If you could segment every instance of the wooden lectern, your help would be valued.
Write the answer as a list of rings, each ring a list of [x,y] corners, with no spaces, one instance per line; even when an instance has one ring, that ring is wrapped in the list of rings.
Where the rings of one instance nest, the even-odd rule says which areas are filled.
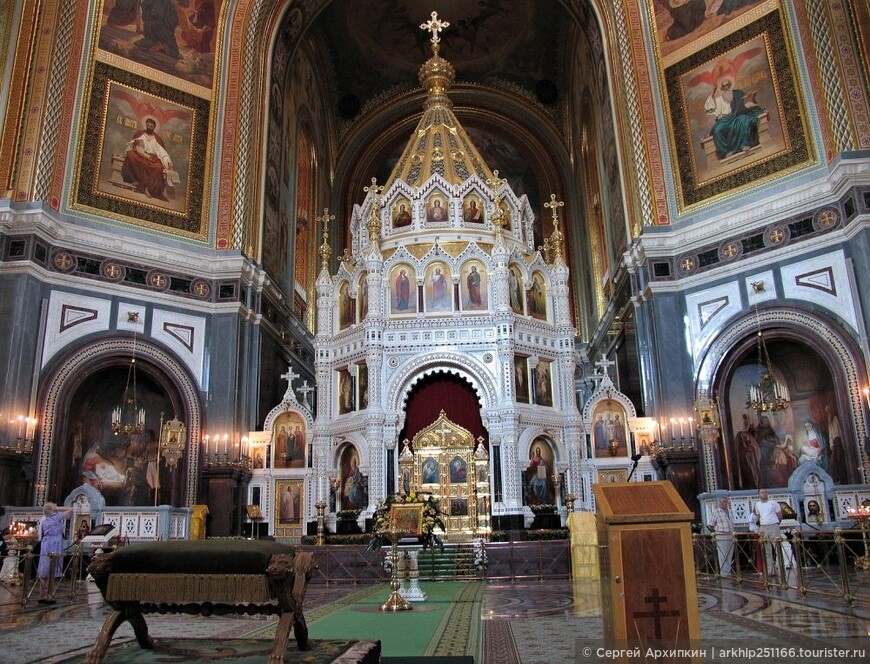
[[[691,524],[694,515],[669,481],[595,484],[592,488],[597,502],[597,522],[600,551],[602,610],[606,639],[646,642],[659,639],[669,642],[696,640],[700,637],[697,591],[693,563]]]

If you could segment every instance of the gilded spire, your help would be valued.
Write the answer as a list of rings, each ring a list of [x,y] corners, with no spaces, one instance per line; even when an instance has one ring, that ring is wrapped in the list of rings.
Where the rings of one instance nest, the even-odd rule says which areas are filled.
[[[321,264],[321,268],[324,270],[328,270],[329,259],[330,259],[332,252],[328,242],[328,223],[335,220],[335,215],[331,215],[327,207],[325,207],[323,211],[323,215],[316,217],[316,222],[323,222],[323,242],[320,248]]]
[[[427,94],[422,118],[385,185],[387,191],[398,178],[413,187],[420,186],[434,174],[439,174],[450,184],[461,184],[474,174],[484,181],[492,177],[492,173],[452,111],[452,104],[447,95],[455,80],[455,71],[452,65],[439,55],[440,41],[439,33],[451,24],[439,19],[436,12],[432,12],[430,20],[420,25],[420,29],[431,32],[432,57],[423,64],[419,71],[419,79]]]
[[[544,207],[548,208],[552,210],[552,217],[553,231],[550,237],[545,243],[554,254],[552,262],[556,262],[562,258],[563,250],[562,244],[564,237],[559,227],[560,223],[558,215],[558,208],[563,207],[564,201],[556,201],[556,194],[551,194],[551,198],[550,202],[544,203]]]

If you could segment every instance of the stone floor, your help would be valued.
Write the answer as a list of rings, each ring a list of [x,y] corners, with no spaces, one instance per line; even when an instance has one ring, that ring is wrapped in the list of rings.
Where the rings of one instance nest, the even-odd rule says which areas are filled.
[[[714,658],[721,662],[739,661],[792,662],[798,659],[797,647],[817,654],[800,658],[806,662],[865,662],[870,660],[870,590],[861,587],[851,605],[835,593],[812,592],[805,599],[795,590],[767,589],[758,579],[724,580],[707,577],[698,579],[702,639],[726,647],[749,647],[767,645],[780,649],[764,657]],[[595,656],[594,651],[603,645],[600,593],[597,581],[548,580],[515,582],[487,582],[480,617],[482,628],[481,651],[475,661],[514,664],[609,661]],[[18,589],[0,586],[0,663],[54,662],[74,652],[85,652],[92,644],[108,611],[93,583],[83,583],[73,597],[68,586],[60,586],[56,605],[44,606],[31,599],[22,608]],[[265,617],[215,617],[156,615],[148,618],[150,632],[156,636],[242,637],[264,626]],[[318,607],[360,591],[360,585],[346,584],[310,585],[305,604],[315,621]],[[864,657],[834,657],[823,650],[835,643],[867,650]],[[132,630],[124,623],[113,642],[132,638]],[[583,655],[586,647],[594,648],[590,656]]]

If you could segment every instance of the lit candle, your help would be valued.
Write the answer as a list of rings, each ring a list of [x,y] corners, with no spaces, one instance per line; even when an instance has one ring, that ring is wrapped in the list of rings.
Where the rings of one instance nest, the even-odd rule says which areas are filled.
[[[690,438],[694,438],[693,419],[692,417],[689,417],[688,420],[690,432]]]
[[[208,459],[210,451],[210,439],[209,435],[205,435],[204,437],[204,441],[205,453],[206,459]]]
[[[685,421],[684,417],[679,419],[680,429],[680,437],[683,438],[684,436],[684,427]]]
[[[18,425],[18,437],[19,439],[23,438],[24,428],[25,422],[25,418],[22,414],[17,417]]]
[[[248,437],[242,437],[242,453],[243,457],[250,457],[250,443]]]
[[[676,419],[671,417],[670,422],[671,433],[671,437],[672,441],[675,437],[676,431]]]
[[[229,450],[228,435],[224,433],[223,440],[224,444],[223,448],[223,452],[224,456],[228,458]]]
[[[868,388],[864,388],[864,392],[866,403],[867,401],[868,409],[870,409],[870,387],[866,387]]]

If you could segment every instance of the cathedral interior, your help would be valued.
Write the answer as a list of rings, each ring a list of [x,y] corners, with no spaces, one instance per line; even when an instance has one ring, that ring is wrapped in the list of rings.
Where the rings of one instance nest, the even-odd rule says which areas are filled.
[[[294,545],[341,534],[370,536],[383,506],[407,494],[432,496],[439,502],[445,542],[526,541],[531,531],[566,529],[576,513],[600,513],[601,486],[666,481],[674,486],[695,532],[704,532],[721,497],[728,498],[734,532],[749,532],[760,490],[767,490],[799,533],[868,527],[870,501],[870,92],[870,9],[865,1],[763,0],[111,0],[59,3],[0,1],[0,343],[5,350],[0,385],[0,527],[37,522],[47,501],[74,507],[67,537],[110,523],[130,542],[263,536]],[[817,636],[852,636],[870,623],[860,619]],[[702,593],[718,611],[733,610],[717,585]],[[570,591],[553,605],[583,606]]]

